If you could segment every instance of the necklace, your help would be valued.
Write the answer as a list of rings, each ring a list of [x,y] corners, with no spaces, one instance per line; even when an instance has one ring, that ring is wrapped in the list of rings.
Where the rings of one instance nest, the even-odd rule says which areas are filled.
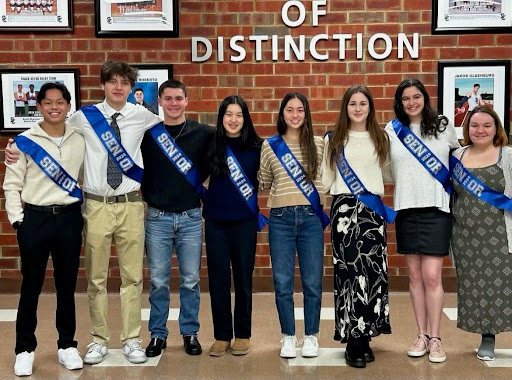
[[[174,139],[174,140],[178,140],[176,139],[180,136],[184,129],[186,125],[187,120],[184,121],[186,122],[184,122],[182,127],[181,128],[180,132],[178,134]]]

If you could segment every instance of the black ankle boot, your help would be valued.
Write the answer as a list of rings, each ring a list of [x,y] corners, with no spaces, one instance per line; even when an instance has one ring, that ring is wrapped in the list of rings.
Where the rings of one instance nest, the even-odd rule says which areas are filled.
[[[365,359],[366,363],[372,362],[375,361],[375,357],[372,349],[371,348],[369,343],[369,339],[363,338],[363,352]]]
[[[357,368],[366,368],[366,361],[364,353],[364,345],[363,340],[366,340],[366,338],[354,338],[350,336],[346,348],[345,355],[346,363],[351,366]]]

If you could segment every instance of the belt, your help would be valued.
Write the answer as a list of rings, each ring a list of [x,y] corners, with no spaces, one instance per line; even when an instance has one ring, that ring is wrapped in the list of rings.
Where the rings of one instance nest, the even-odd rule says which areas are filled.
[[[134,202],[142,200],[141,196],[135,191],[129,193],[121,195],[105,197],[97,195],[92,194],[85,192],[84,195],[85,198],[101,202],[108,203],[115,203]]]
[[[30,209],[41,212],[50,213],[55,215],[65,213],[81,205],[81,202],[76,202],[69,205],[57,205],[43,206],[39,206],[27,203],[25,203],[25,207],[26,209]]]

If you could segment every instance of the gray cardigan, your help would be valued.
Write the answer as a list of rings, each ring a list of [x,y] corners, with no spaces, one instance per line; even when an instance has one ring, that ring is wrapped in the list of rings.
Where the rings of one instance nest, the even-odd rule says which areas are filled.
[[[510,198],[512,198],[512,147],[506,146],[502,148],[501,167],[503,171],[505,180],[505,187],[504,194]],[[512,212],[506,210],[504,211],[505,219],[505,223],[507,232],[508,248],[509,252],[512,253]],[[467,147],[463,147],[455,150],[453,153],[454,156],[459,159],[462,153]]]

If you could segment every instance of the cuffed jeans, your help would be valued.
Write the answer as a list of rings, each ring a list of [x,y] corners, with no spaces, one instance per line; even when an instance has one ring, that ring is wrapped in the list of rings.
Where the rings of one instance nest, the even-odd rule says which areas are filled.
[[[179,318],[180,334],[184,336],[197,335],[200,326],[198,317],[200,300],[200,291],[199,286],[200,276],[202,241],[202,226],[200,209],[196,208],[176,213],[168,212],[148,206],[146,216],[146,232],[145,236],[146,250],[151,280],[149,300],[151,307],[150,311],[149,328],[152,338],[166,339],[168,335],[168,330],[166,326],[169,311],[170,297],[169,283],[171,271],[171,260],[173,249],[176,248],[180,277],[180,311]]]
[[[304,300],[305,335],[313,335],[319,333],[319,326],[322,290],[324,237],[321,223],[311,206],[288,206],[271,209],[269,223],[269,241],[274,283],[276,303],[281,327],[282,334],[295,335],[295,326],[293,293],[295,269],[295,253],[298,253],[300,271]]]

